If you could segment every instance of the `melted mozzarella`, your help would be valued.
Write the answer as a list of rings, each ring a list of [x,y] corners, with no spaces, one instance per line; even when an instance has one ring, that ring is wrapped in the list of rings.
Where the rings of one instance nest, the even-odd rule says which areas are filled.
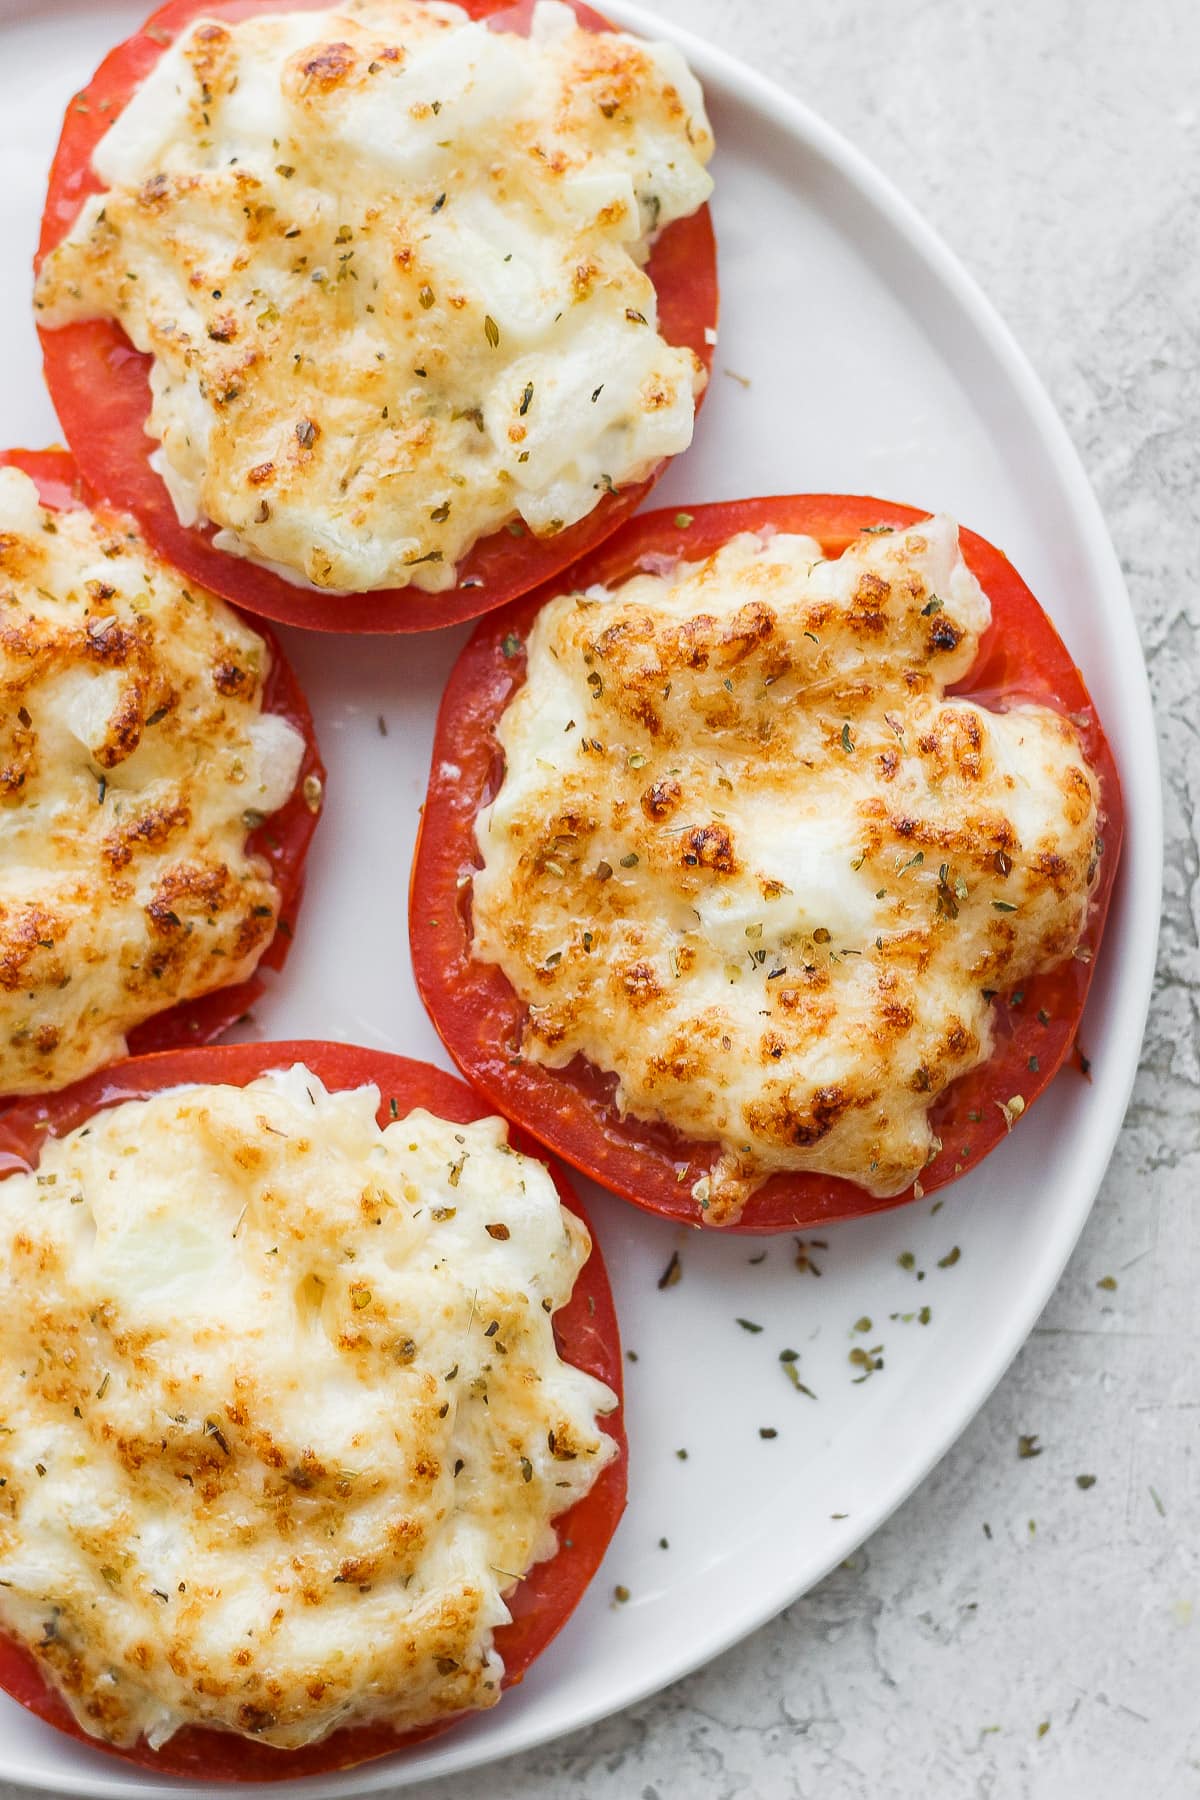
[[[496,1701],[504,1666],[492,1643],[514,1581],[558,1547],[552,1520],[586,1492],[615,1449],[594,1418],[616,1404],[606,1386],[558,1359],[551,1315],[567,1301],[591,1246],[541,1163],[510,1151],[501,1119],[454,1126],[421,1110],[378,1129],[376,1088],[332,1093],[300,1064],[241,1088],[183,1087],[108,1110],[62,1140],[47,1140],[36,1173],[9,1175],[0,1188],[0,1626],[26,1644],[86,1730],[120,1744],[161,1743],[184,1723],[212,1724],[291,1748],[345,1724],[384,1723],[404,1730]]]
[[[810,1170],[851,1179],[880,1197],[902,1192],[936,1151],[928,1110],[950,1081],[987,1060],[992,1042],[987,989],[1000,989],[1071,954],[1086,920],[1097,855],[1097,788],[1071,721],[1033,704],[998,713],[944,691],[970,669],[991,609],[960,554],[953,522],[937,517],[903,533],[865,536],[833,562],[801,536],[736,537],[706,560],[553,600],[540,611],[528,644],[528,676],[499,722],[505,780],[475,825],[482,863],[473,880],[474,955],[499,965],[529,1010],[522,1053],[554,1068],[581,1054],[617,1077],[620,1109],[722,1148],[716,1167],[692,1188],[714,1223],[734,1221],[752,1189],[775,1170]]]
[[[0,1095],[58,1088],[125,1053],[126,1032],[167,1006],[246,979],[275,934],[280,896],[263,859],[247,852],[248,831],[291,796],[303,756],[303,741],[290,723],[261,709],[269,658],[265,642],[217,599],[189,586],[149,552],[125,518],[84,511],[48,513],[28,476],[7,468],[0,480]]]
[[[154,459],[183,522],[216,521],[220,546],[326,590],[454,586],[456,564],[476,541],[507,523],[549,536],[585,516],[611,486],[636,482],[689,443],[703,369],[692,352],[670,347],[658,333],[655,289],[643,269],[656,231],[704,204],[712,143],[698,84],[672,47],[581,30],[558,0],[538,0],[527,38],[470,21],[457,7],[416,0],[352,0],[329,12],[256,15],[230,26],[199,20],[166,52],[94,152],[103,191],[88,199],[67,239],[45,260],[36,295],[43,325],[109,315],[153,358],[150,433],[162,446]]]

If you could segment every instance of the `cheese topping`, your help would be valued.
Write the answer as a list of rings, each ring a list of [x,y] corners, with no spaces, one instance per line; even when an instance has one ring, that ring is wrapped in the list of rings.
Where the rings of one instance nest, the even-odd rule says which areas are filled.
[[[375,1087],[331,1094],[300,1064],[241,1088],[187,1086],[113,1108],[44,1150],[37,1171],[0,1182],[0,1627],[26,1644],[86,1730],[120,1745],[161,1743],[184,1723],[218,1725],[284,1748],[309,1743],[342,1725],[381,1723],[403,1730],[497,1701],[503,1666],[491,1640],[515,1581],[558,1547],[552,1520],[586,1493],[616,1448],[594,1419],[617,1403],[607,1386],[558,1359],[551,1315],[566,1303],[591,1246],[583,1226],[563,1209],[544,1165],[509,1150],[501,1119],[454,1126],[420,1110],[379,1130]]]
[[[722,1147],[718,1164],[691,1189],[713,1223],[734,1222],[750,1192],[774,1170],[808,1170],[849,1178],[879,1197],[901,1193],[937,1151],[928,1109],[951,1080],[986,1061],[992,1045],[987,989],[1001,989],[1072,954],[1085,922],[1098,853],[1097,786],[1070,721],[1039,705],[1014,704],[1004,713],[944,693],[970,669],[991,608],[960,555],[954,523],[937,517],[905,532],[865,536],[834,561],[803,536],[735,537],[707,560],[553,600],[540,611],[528,644],[528,674],[497,728],[507,765],[502,787],[475,827],[483,863],[473,882],[474,955],[499,966],[528,1009],[523,1054],[556,1069],[580,1055],[617,1076],[619,1110]]]
[[[36,295],[44,326],[108,315],[153,359],[150,434],[162,444],[158,464],[182,521],[214,520],[220,546],[323,589],[450,588],[470,546],[507,523],[549,536],[585,516],[611,487],[638,481],[689,443],[704,369],[690,350],[670,347],[658,333],[655,290],[643,267],[657,231],[705,203],[712,141],[698,84],[673,47],[579,29],[567,5],[538,0],[527,37],[470,21],[458,7],[429,0],[348,0],[325,13],[265,13],[230,24],[199,20],[168,49],[93,154],[104,191],[88,199],[68,237],[45,261]]]
[[[214,597],[189,586],[151,554],[125,518],[43,509],[31,480],[15,469],[0,470],[0,1095],[57,1089],[124,1054],[127,1031],[172,1004],[247,979],[275,933],[280,897],[263,859],[246,851],[250,829],[283,804],[295,785],[305,746],[290,723],[261,709],[269,653],[263,640]]]

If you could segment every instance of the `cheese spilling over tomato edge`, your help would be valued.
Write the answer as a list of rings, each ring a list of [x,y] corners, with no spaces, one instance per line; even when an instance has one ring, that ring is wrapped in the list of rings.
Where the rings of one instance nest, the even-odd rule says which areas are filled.
[[[29,477],[11,467],[0,473],[0,889],[0,1094],[50,1092],[125,1054],[127,1032],[153,1013],[248,978],[277,931],[280,895],[267,863],[246,847],[255,830],[285,803],[296,786],[305,746],[296,727],[261,704],[271,661],[265,641],[222,602],[182,579],[150,552],[131,521],[115,514],[45,509]]]
[[[419,1109],[379,1129],[375,1087],[331,1093],[301,1064],[238,1087],[187,1085],[114,1107],[44,1149],[36,1171],[6,1178],[0,1215],[0,1476],[0,1627],[25,1644],[85,1729],[114,1743],[160,1745],[183,1724],[219,1726],[286,1749],[313,1742],[340,1726],[387,1723],[401,1732],[497,1701],[503,1669],[492,1635],[509,1617],[504,1597],[531,1566],[557,1549],[553,1520],[587,1492],[616,1449],[595,1419],[617,1404],[606,1385],[559,1359],[552,1325],[591,1249],[586,1228],[563,1208],[545,1165],[510,1149],[503,1120],[451,1124]]]
[[[168,49],[97,147],[93,162],[104,185],[42,267],[35,298],[42,326],[109,316],[151,357],[153,457],[183,523],[215,522],[218,546],[322,591],[453,587],[456,565],[475,542],[504,526],[549,537],[587,515],[612,488],[637,482],[689,443],[704,370],[691,350],[670,347],[658,333],[655,289],[644,268],[655,234],[707,200],[712,142],[699,86],[674,47],[583,30],[559,0],[538,0],[528,35],[492,30],[453,7],[410,0],[350,0],[329,12],[257,15],[229,25],[200,19]]]
[[[615,589],[563,594],[541,609],[528,641],[526,678],[499,722],[503,785],[475,822],[482,865],[472,880],[473,955],[499,966],[527,1008],[521,1054],[556,1069],[580,1056],[617,1077],[615,1103],[622,1116],[664,1123],[722,1153],[691,1190],[713,1224],[735,1223],[748,1196],[776,1170],[811,1171],[850,1179],[877,1197],[903,1192],[939,1148],[928,1114],[950,1081],[985,1062],[992,1047],[990,995],[1070,956],[1085,924],[1097,867],[1097,784],[1070,719],[1018,698],[1003,712],[945,691],[968,673],[991,615],[987,599],[961,557],[953,521],[939,516],[904,531],[864,537],[834,561],[803,536],[740,534],[702,562],[648,567]]]

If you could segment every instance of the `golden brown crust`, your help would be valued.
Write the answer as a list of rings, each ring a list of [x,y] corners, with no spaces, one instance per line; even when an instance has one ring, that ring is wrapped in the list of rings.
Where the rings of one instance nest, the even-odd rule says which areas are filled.
[[[379,1135],[374,1090],[330,1099],[306,1069],[244,1089],[179,1089],[96,1116],[85,1134],[47,1144],[36,1174],[5,1180],[0,1250],[0,1627],[24,1642],[87,1729],[120,1745],[203,1722],[283,1746],[307,1743],[341,1724],[384,1722],[406,1729],[496,1702],[502,1670],[490,1634],[506,1616],[500,1593],[555,1546],[551,1520],[588,1489],[614,1450],[593,1416],[613,1403],[607,1388],[557,1360],[551,1313],[567,1301],[588,1247],[542,1166],[508,1152],[499,1120],[459,1128],[416,1112]]]
[[[114,318],[154,363],[149,430],[162,446],[163,476],[187,521],[207,516],[224,532],[218,546],[281,566],[315,587],[356,592],[410,585],[434,591],[454,586],[456,565],[478,539],[506,526],[553,536],[597,506],[606,491],[637,481],[690,441],[695,398],[706,380],[691,349],[669,346],[657,333],[656,292],[644,266],[656,230],[695,212],[711,187],[702,96],[675,51],[580,29],[569,10],[540,7],[528,35],[492,31],[411,0],[348,0],[319,14],[265,13],[184,33],[133,103],[155,149],[120,120],[97,148],[95,165],[107,183],[44,262],[35,300],[44,324]],[[145,110],[156,94],[164,112],[145,128]]]
[[[1096,856],[1096,787],[1070,720],[1031,706],[1000,714],[943,692],[968,669],[988,613],[947,520],[867,542],[833,565],[802,539],[742,540],[667,579],[639,576],[614,593],[567,596],[545,607],[529,643],[529,675],[499,727],[508,765],[503,788],[478,828],[486,865],[474,880],[475,954],[499,963],[529,1006],[525,1053],[559,1067],[578,1053],[620,1076],[619,1104],[726,1151],[703,1196],[715,1221],[735,1217],[751,1187],[774,1168],[812,1169],[849,1177],[880,1196],[900,1191],[920,1173],[932,1145],[927,1109],[951,1081],[986,1059],[991,1043],[986,994],[1070,955],[1085,921]]]
[[[263,642],[220,603],[169,574],[127,524],[78,511],[52,517],[40,508],[28,479],[11,469],[0,478],[0,863],[0,1093],[40,1091],[62,1086],[122,1052],[125,1033],[154,1012],[245,978],[274,934],[280,898],[265,865],[245,852],[252,819],[273,810],[286,794],[262,789],[265,767],[256,742],[267,656]],[[283,749],[294,774],[300,740],[283,726]]]

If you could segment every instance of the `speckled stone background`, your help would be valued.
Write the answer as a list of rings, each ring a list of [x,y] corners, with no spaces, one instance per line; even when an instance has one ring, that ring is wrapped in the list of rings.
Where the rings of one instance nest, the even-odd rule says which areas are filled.
[[[1200,5],[1184,0],[804,0],[653,0],[661,12],[737,53],[819,108],[882,166],[945,235],[1008,318],[1059,405],[1101,499],[1129,582],[1157,702],[1166,780],[1167,871],[1159,977],[1138,1085],[1116,1156],[1083,1239],[1037,1330],[991,1401],[937,1471],[850,1563],[758,1634],[661,1697],[537,1753],[477,1773],[404,1791],[415,1800],[979,1800],[1179,1800],[1200,1794],[1200,1230],[1196,1223],[1200,1176],[1200,882],[1197,853],[1200,768]],[[1020,1457],[1019,1438],[1035,1434],[1040,1455]]]
[[[1200,12],[1192,0],[809,0],[647,0],[663,14],[727,47],[817,107],[883,167],[951,243],[1008,319],[1059,405],[1098,492],[1127,575],[1155,691],[1166,780],[1167,870],[1159,978],[1136,1095],[1112,1166],[1083,1239],[1038,1328],[991,1401],[936,1472],[849,1564],[752,1638],[662,1696],[545,1750],[478,1773],[406,1791],[416,1800],[659,1800],[1179,1800],[1200,1794],[1200,885]],[[1020,1458],[1020,1435],[1037,1434],[1040,1456]]]

